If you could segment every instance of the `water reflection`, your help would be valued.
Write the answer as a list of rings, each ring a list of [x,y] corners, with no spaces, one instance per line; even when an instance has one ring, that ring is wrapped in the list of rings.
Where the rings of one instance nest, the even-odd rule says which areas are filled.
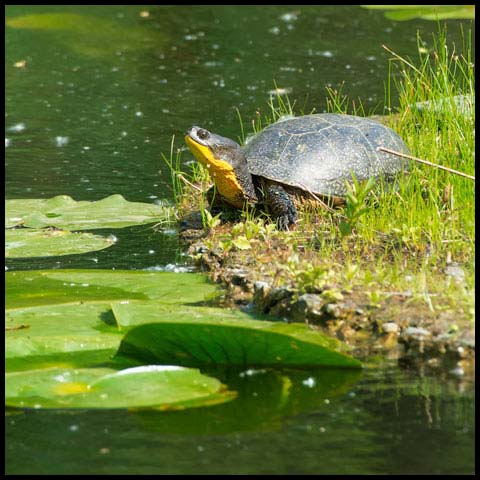
[[[370,371],[345,377],[329,374],[324,371],[292,372],[258,372],[248,375],[231,374],[228,380],[239,392],[239,398],[226,404],[182,411],[162,412],[155,411],[65,412],[34,411],[7,417],[7,473],[67,473],[74,468],[77,473],[208,474],[390,474],[472,473],[474,469],[474,388],[472,383],[459,394],[457,381],[444,382],[440,380],[394,369]],[[315,378],[315,385],[309,386],[308,378]],[[52,442],[63,447],[51,450]],[[81,445],[82,455],[77,454]]]

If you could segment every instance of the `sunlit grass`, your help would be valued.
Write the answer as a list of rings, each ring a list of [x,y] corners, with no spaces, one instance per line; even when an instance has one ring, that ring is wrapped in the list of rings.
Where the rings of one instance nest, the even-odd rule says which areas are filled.
[[[241,246],[246,250],[252,249],[252,255],[257,256],[271,244],[282,242],[291,255],[289,267],[276,266],[275,280],[279,283],[293,281],[300,292],[305,290],[305,284],[328,270],[339,285],[358,285],[366,290],[373,303],[377,303],[391,292],[410,292],[411,298],[426,302],[432,310],[446,308],[461,308],[465,311],[473,311],[474,299],[475,186],[474,181],[409,160],[409,174],[399,179],[393,188],[383,188],[378,184],[371,192],[362,190],[366,185],[353,185],[346,207],[332,211],[322,208],[308,208],[301,214],[297,228],[289,232],[278,232],[274,227],[266,229],[265,215],[258,219],[251,211],[243,213],[243,222],[231,232],[230,239],[222,235],[220,247],[229,250],[235,247],[235,239],[242,236]],[[386,45],[391,55],[385,92],[385,115],[381,120],[399,133],[414,156],[473,175],[475,162],[474,67],[472,60],[471,32],[464,35],[462,46],[449,46],[445,28],[440,28],[431,45],[418,36],[418,58],[403,58]],[[243,120],[238,110],[241,143],[281,117],[312,113],[299,108],[286,96],[278,94],[270,97],[266,114],[258,112],[250,122]],[[328,88],[326,98],[328,111],[366,116],[375,112],[366,112],[361,100],[351,101],[342,91]],[[178,204],[198,209],[206,207],[206,202],[192,204],[191,188],[172,180]],[[461,287],[443,275],[443,268],[452,262],[460,262],[465,271],[465,281]],[[181,174],[205,190],[210,183],[206,170],[195,162],[189,175]],[[180,158],[175,156],[172,143],[170,162],[177,177],[181,167]],[[399,107],[393,110],[391,99],[395,95],[399,100]],[[208,230],[211,226],[208,221],[203,223]],[[459,96],[465,100],[463,104],[458,103]],[[258,245],[255,238],[264,238]]]

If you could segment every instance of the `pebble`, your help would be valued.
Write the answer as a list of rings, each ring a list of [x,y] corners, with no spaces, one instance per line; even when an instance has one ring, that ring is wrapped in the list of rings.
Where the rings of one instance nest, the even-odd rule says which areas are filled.
[[[419,327],[407,327],[407,328],[403,330],[403,334],[405,335],[424,336],[428,336],[432,334],[427,330],[423,328]]]
[[[464,373],[465,373],[463,368],[459,366],[458,366],[448,372],[451,373],[453,375],[460,377],[464,375]]]
[[[386,322],[382,324],[382,330],[386,333],[396,333],[399,331],[399,327],[396,323],[392,322]]]
[[[452,262],[446,266],[444,271],[447,276],[451,277],[456,281],[460,283],[464,281],[465,279],[465,271],[456,262]]]

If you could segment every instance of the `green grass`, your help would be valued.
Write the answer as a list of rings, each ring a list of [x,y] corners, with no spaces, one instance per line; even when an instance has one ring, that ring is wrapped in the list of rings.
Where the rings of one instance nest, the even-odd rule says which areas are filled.
[[[259,256],[259,249],[283,242],[290,256],[285,257],[286,265],[276,265],[275,282],[293,282],[300,292],[308,290],[307,284],[323,281],[363,288],[373,304],[379,304],[385,296],[397,291],[410,291],[413,299],[422,300],[430,310],[460,309],[469,317],[474,306],[475,181],[410,160],[410,173],[399,180],[394,189],[376,188],[368,195],[371,185],[353,185],[346,206],[332,212],[321,208],[309,209],[302,213],[296,231],[278,232],[275,228],[265,231],[265,215],[257,221],[251,212],[244,212],[241,226],[218,239],[221,248],[234,248],[236,238],[241,237],[243,249]],[[471,55],[472,43],[471,32],[465,33],[461,46],[449,46],[445,27],[440,27],[430,44],[418,36],[418,58],[405,59],[386,46],[391,55],[386,85],[384,109],[388,114],[381,120],[397,131],[411,150],[412,155],[474,176],[475,154],[475,128],[474,107],[468,113],[457,107],[453,97],[461,95],[474,97],[474,67]],[[251,133],[256,133],[282,116],[295,114],[296,106],[288,97],[277,95],[270,98],[266,115],[257,114],[250,124]],[[361,100],[352,101],[340,90],[327,89],[327,107],[332,112],[366,115]],[[443,268],[452,261],[461,263],[465,273],[465,283],[460,287],[443,275]],[[189,197],[188,209],[198,209],[199,203],[192,205],[190,195],[184,195],[185,184],[180,187],[171,176],[179,206]],[[197,165],[189,176],[190,181],[205,186],[209,179],[204,169]],[[441,111],[425,108],[420,111],[415,105],[420,102],[433,102],[442,99]],[[241,126],[241,143],[248,135],[248,129],[237,111]],[[264,239],[259,246],[249,238],[251,230]],[[399,108],[392,108],[392,96],[398,97]],[[179,171],[180,163],[176,156],[175,171]]]

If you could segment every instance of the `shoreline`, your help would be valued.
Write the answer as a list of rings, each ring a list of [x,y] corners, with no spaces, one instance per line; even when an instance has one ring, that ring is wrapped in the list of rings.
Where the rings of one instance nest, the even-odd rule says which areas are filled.
[[[270,258],[285,245],[266,243],[255,248],[221,250],[218,246],[225,234],[231,234],[232,225],[225,224],[205,234],[203,230],[184,229],[180,234],[192,262],[214,282],[223,286],[223,296],[219,302],[221,306],[239,308],[250,313],[266,315],[288,322],[304,323],[342,341],[350,347],[352,356],[371,366],[387,363],[427,371],[441,371],[460,379],[472,379],[475,373],[475,324],[461,308],[457,311],[438,311],[426,302],[420,303],[414,299],[409,291],[389,292],[380,301],[372,302],[371,292],[359,285],[349,288],[343,288],[332,280],[322,287],[308,292],[299,291],[292,276],[280,281],[263,257]],[[441,274],[446,282],[455,282],[460,288],[463,280],[461,267],[452,262]]]

